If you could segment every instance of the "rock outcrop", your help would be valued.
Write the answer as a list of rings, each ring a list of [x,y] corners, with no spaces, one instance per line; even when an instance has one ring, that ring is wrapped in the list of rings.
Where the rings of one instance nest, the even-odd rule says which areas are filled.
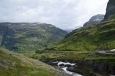
[[[72,71],[78,72],[84,75],[85,76],[106,76],[115,75],[115,60],[113,59],[108,59],[110,60],[106,59],[108,60],[104,59],[100,59],[96,60],[88,60],[78,61],[78,65],[74,68],[76,69],[68,69],[70,70],[74,70]]]
[[[109,0],[108,4],[107,5],[106,12],[106,16],[105,14],[104,20],[109,19],[107,18],[111,18],[109,17],[115,14],[115,0]]]

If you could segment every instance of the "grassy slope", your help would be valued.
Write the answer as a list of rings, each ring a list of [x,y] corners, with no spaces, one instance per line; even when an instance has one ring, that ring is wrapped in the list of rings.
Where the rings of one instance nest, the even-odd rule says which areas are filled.
[[[110,19],[106,21],[104,21],[97,25],[89,25],[84,27],[78,28],[80,29],[75,30],[67,35],[66,36],[62,41],[52,46],[51,45],[52,49],[59,50],[80,50],[80,51],[84,50],[82,51],[86,50],[88,51],[98,49],[111,49],[115,48],[115,19],[113,18]]]
[[[22,55],[15,53],[13,53],[13,52],[2,49],[0,49],[0,76],[53,76],[57,75],[58,76],[57,73],[57,72],[54,68],[39,61],[25,57]]]
[[[111,18],[105,21],[104,21],[97,25],[89,25],[84,27],[78,28],[80,29],[75,30],[67,35],[66,36],[62,41],[56,44],[49,47],[48,49],[52,50],[58,50],[57,53],[55,51],[53,52],[41,53],[37,52],[31,57],[35,58],[39,59],[44,60],[48,58],[65,59],[75,59],[75,60],[87,58],[85,59],[115,59],[114,56],[100,55],[95,54],[94,50],[97,49],[103,50],[114,49],[115,47],[115,20],[113,15]],[[66,52],[59,51],[62,50]],[[74,50],[76,51],[73,51]]]

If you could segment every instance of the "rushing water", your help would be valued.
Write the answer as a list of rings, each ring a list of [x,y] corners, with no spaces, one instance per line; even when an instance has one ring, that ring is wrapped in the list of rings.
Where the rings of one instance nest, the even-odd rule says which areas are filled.
[[[75,63],[65,62],[59,61],[54,62],[52,63],[57,63],[58,68],[60,68],[66,73],[72,76],[83,76],[81,74],[75,73],[67,70],[68,66],[67,68],[67,65],[71,66],[71,67],[75,65]],[[62,67],[62,65],[63,65],[63,66]]]

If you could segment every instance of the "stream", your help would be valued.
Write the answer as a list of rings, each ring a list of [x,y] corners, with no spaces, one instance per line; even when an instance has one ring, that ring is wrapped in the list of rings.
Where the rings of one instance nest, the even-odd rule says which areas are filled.
[[[69,68],[67,67],[75,67],[73,66],[77,64],[74,63],[66,62],[59,61],[57,61],[52,63],[57,64],[58,69],[64,71],[65,73],[70,75],[71,76],[82,76],[82,75],[77,73],[66,70]]]

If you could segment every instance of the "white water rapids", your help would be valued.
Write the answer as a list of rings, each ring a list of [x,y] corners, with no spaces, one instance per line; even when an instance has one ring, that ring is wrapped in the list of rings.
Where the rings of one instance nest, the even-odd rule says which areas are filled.
[[[60,68],[66,73],[72,76],[83,76],[81,74],[75,73],[67,70],[68,67],[66,65],[74,66],[75,64],[76,63],[65,62],[59,61],[54,62],[52,63],[57,63],[58,68]],[[60,67],[60,65],[65,65],[62,67]]]

